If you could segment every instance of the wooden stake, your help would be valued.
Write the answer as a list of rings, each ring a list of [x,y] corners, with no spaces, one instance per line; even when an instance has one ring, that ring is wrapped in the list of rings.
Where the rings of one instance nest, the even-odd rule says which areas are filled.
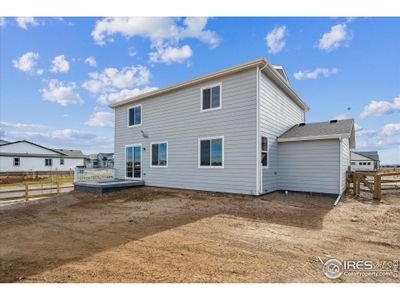
[[[60,194],[60,183],[61,182],[57,181],[57,194]]]
[[[25,201],[28,201],[29,199],[29,193],[28,184],[25,183]]]

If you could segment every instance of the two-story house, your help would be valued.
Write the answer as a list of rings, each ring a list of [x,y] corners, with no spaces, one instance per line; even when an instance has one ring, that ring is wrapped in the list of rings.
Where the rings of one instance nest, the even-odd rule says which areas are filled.
[[[282,67],[272,65],[264,59],[259,59],[124,100],[110,105],[115,111],[115,161],[116,177],[122,179],[143,180],[145,185],[164,187],[257,195],[280,190],[341,194],[345,186],[345,172],[350,164],[350,148],[354,148],[355,144],[353,120],[345,120],[305,124],[305,114],[310,109],[292,88]]]

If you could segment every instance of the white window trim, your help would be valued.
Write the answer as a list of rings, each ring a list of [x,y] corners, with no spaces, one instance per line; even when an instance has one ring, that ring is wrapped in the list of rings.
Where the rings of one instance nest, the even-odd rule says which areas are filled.
[[[18,167],[21,165],[21,161],[20,157],[13,157],[13,166]],[[15,164],[15,159],[18,159],[18,165]]]
[[[167,168],[169,163],[169,146],[167,141],[163,141],[161,142],[154,142],[150,143],[150,167],[153,168]],[[160,144],[165,144],[167,145],[166,154],[166,160],[167,158],[166,164],[165,166],[157,165],[152,165],[152,145],[153,145],[155,144],[159,145]]]
[[[224,162],[224,136],[215,136],[211,137],[204,137],[198,138],[198,168],[204,168],[208,169],[212,168],[219,169],[223,169],[225,165]],[[201,141],[207,140],[211,140],[213,139],[222,139],[222,166],[202,166],[201,163]],[[211,159],[211,154],[210,156],[210,161]],[[211,152],[211,147],[210,150]]]
[[[200,112],[207,112],[221,109],[222,107],[222,82],[218,82],[220,83],[217,83],[201,87],[200,92]],[[203,109],[203,90],[205,89],[209,89],[219,86],[220,88],[220,100],[219,107],[211,108],[207,109]],[[212,93],[210,96],[210,106],[212,102]]]
[[[143,122],[143,109],[142,104],[136,104],[138,105],[133,105],[128,107],[127,110],[127,127],[130,128],[138,127],[142,126]],[[129,113],[130,109],[135,108],[137,107],[140,107],[141,109],[141,122],[140,124],[130,125],[129,124]]]
[[[143,152],[142,145],[141,143],[137,143],[135,144],[131,144],[125,145],[124,160],[124,178],[127,180],[142,180],[143,174]],[[127,177],[126,174],[126,149],[129,147],[134,147],[136,146],[140,146],[141,152],[141,158],[140,162],[141,164],[140,177],[134,177],[134,169],[132,169],[132,177]]]
[[[262,153],[265,152],[267,153],[267,166],[264,166],[261,160],[261,165],[263,169],[268,169],[270,165],[269,154],[269,148],[270,144],[269,142],[270,138],[268,136],[262,135],[261,136],[261,149],[260,154],[261,152],[261,157],[259,158],[262,158]],[[262,150],[262,140],[263,136],[265,138],[267,138],[267,150]]]

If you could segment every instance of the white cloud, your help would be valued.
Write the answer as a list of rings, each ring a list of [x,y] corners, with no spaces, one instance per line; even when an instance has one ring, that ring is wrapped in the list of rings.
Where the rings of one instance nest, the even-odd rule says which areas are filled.
[[[23,72],[28,72],[26,73],[33,71],[34,68],[37,64],[37,62],[39,58],[39,54],[37,53],[32,52],[28,52],[15,60],[13,60],[13,66]]]
[[[212,49],[219,45],[220,41],[216,33],[213,31],[205,29],[208,21],[208,17],[188,17],[183,19],[170,17],[113,17],[98,20],[92,33],[93,38],[96,43],[102,45],[109,41],[113,41],[113,35],[120,34],[127,38],[138,36],[149,39],[151,43],[151,48],[155,50],[148,55],[152,62],[159,62],[168,63],[177,62],[179,63],[192,56],[192,51],[188,45],[182,46],[179,45],[180,41],[187,39],[196,39],[208,44]],[[136,55],[136,51],[129,50],[128,54],[132,56]]]
[[[52,65],[50,71],[50,72],[55,73],[65,73],[69,71],[70,67],[69,63],[66,59],[64,55],[60,55],[55,57],[54,58],[52,61]]]
[[[281,27],[276,27],[270,32],[266,35],[265,40],[268,48],[268,52],[272,54],[274,54],[278,53],[284,49],[286,42],[284,38],[285,38],[286,32],[286,26],[279,26]]]
[[[7,23],[7,19],[4,17],[0,17],[0,27],[4,27]]]
[[[114,113],[110,112],[98,111],[99,112],[94,112],[89,120],[85,122],[86,125],[94,127],[114,127]]]
[[[47,88],[40,90],[42,97],[45,101],[55,102],[63,106],[74,104],[83,104],[83,101],[80,96],[75,90],[76,86],[75,83],[66,84],[55,79],[50,80]]]
[[[356,130],[356,135],[359,136],[373,136],[377,134],[377,131],[376,130],[372,130],[362,129],[360,130]]]
[[[119,70],[115,68],[108,68],[104,69],[102,73],[96,72],[89,73],[90,79],[83,82],[82,87],[88,90],[93,93],[108,92],[113,92],[117,89],[131,88],[131,87],[144,85],[148,83],[150,79],[150,71],[146,67],[139,65],[136,66],[126,67]]]
[[[110,37],[116,34],[120,34],[127,38],[130,38],[134,36],[139,36],[150,39],[153,45],[158,45],[162,44],[166,41],[173,41],[177,42],[182,39],[187,38],[194,38],[208,44],[212,47],[218,46],[219,40],[215,32],[208,30],[204,30],[207,24],[208,18],[204,17],[195,17],[185,18],[182,26],[178,24],[179,20],[178,18],[166,17],[110,17],[108,18],[104,18],[96,22],[95,28],[92,32],[92,37],[97,44],[106,44],[106,37]]]
[[[364,108],[360,115],[360,118],[364,119],[373,116],[380,116],[392,113],[398,111],[400,111],[400,96],[394,98],[393,102],[385,101],[377,101],[373,100],[366,106]]]
[[[136,51],[135,47],[131,46],[133,47],[129,47],[128,50],[128,55],[132,57],[136,56],[137,55],[137,51]]]
[[[323,35],[319,41],[319,47],[320,49],[330,51],[339,47],[340,47],[341,43],[351,39],[352,38],[350,34],[348,33],[346,24],[337,24],[339,25],[332,26],[329,32],[323,34]]]
[[[180,48],[178,47],[165,47],[167,48],[158,47],[157,46],[156,51],[149,53],[149,58],[151,62],[160,62],[169,64],[172,63],[183,63],[184,61],[192,56],[192,51],[190,47],[191,46],[185,45]]]
[[[362,129],[364,128],[356,123],[354,125],[356,133],[358,131],[364,130]]]
[[[44,71],[44,69],[38,69],[36,72],[37,75],[43,75]]]
[[[36,20],[35,18],[31,17],[17,17],[16,20],[18,26],[23,29],[27,30],[28,28],[28,26],[38,26],[39,24]]]
[[[386,136],[391,136],[400,134],[400,123],[390,123],[385,125],[382,131],[382,134]]]
[[[293,75],[296,80],[309,79],[316,79],[321,75],[326,78],[334,74],[337,74],[338,70],[337,68],[330,68],[332,69],[326,68],[317,68],[312,71],[307,70],[305,71],[299,71],[293,74]]]
[[[96,67],[97,65],[97,61],[96,63],[95,57],[91,56],[89,58],[88,56],[85,60],[85,64],[86,62],[89,66]]]
[[[122,90],[101,95],[98,99],[97,101],[102,104],[105,105],[124,100],[133,97],[149,92],[156,90],[158,88],[152,87],[146,87],[142,89],[137,88],[131,89],[122,89]]]
[[[45,128],[48,126],[38,124],[34,124],[18,123],[20,122],[14,123],[4,121],[0,121],[0,125],[4,126],[5,127],[23,129],[40,129]]]

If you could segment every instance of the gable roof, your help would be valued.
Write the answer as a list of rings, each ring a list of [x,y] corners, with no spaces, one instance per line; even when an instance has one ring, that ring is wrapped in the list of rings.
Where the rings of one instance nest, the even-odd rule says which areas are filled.
[[[353,151],[353,153],[358,154],[365,157],[375,161],[380,161],[379,156],[377,151],[361,151],[363,152],[357,151]]]
[[[298,124],[294,126],[284,133],[278,138],[278,142],[302,141],[307,140],[322,140],[327,139],[346,138],[350,138],[350,147],[355,148],[354,124],[354,119],[348,119],[346,120],[334,120],[326,122],[310,123],[306,124],[304,123]]]
[[[23,153],[4,153],[6,152],[0,153],[3,156],[7,156],[17,154],[20,156],[30,156],[34,157],[51,156],[57,157],[64,156],[72,158],[83,158],[84,156],[81,150],[74,150],[58,149],[54,149],[42,146],[38,144],[25,140],[19,140],[21,141],[9,142],[4,144],[0,144],[0,147],[3,146],[20,143],[24,142],[46,150],[54,152],[54,154],[45,154]]]
[[[84,158],[84,155],[81,150],[77,150],[61,149],[54,149],[69,157],[80,158]]]
[[[246,63],[241,64],[212,73],[201,76],[173,85],[126,99],[109,105],[109,107],[114,109],[121,106],[137,101],[142,100],[172,92],[178,90],[198,84],[202,83],[206,81],[237,73],[249,69],[258,67],[272,80],[298,105],[305,111],[309,111],[309,106],[302,100],[292,88],[289,83],[279,71],[264,58],[260,58]]]
[[[24,142],[46,150],[54,152],[58,154],[59,154],[63,155],[64,154],[54,149],[48,148],[32,142],[25,140],[19,140],[21,141],[9,142],[5,144],[1,144],[0,147],[3,146],[9,145],[13,144],[22,143]]]

